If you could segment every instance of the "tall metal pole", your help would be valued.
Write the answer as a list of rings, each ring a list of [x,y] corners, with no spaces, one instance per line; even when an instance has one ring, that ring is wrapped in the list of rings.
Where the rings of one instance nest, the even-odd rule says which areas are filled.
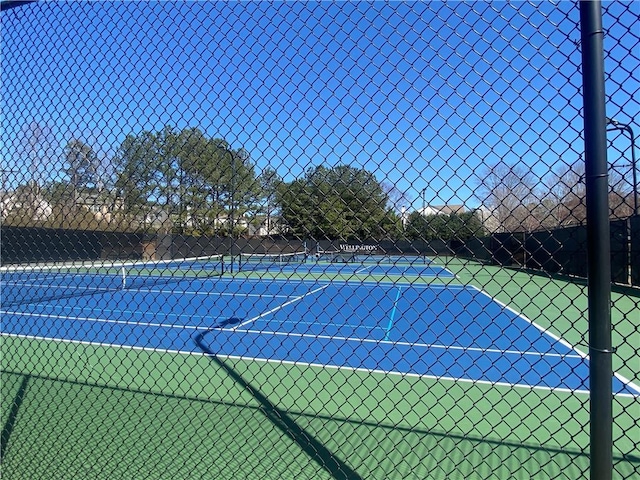
[[[638,196],[639,194],[638,189],[637,166],[637,161],[635,151],[635,138],[634,133],[631,127],[627,126],[631,138],[632,176],[633,189],[634,213],[636,215],[640,215],[640,211],[638,209]]]
[[[587,225],[588,279],[589,353],[590,395],[590,478],[594,480],[611,480],[613,468],[612,443],[612,380],[611,297],[610,234],[609,220],[607,150],[604,75],[603,32],[600,0],[580,1],[580,16],[583,80]]]
[[[233,274],[234,272],[233,266],[234,262],[234,254],[233,250],[234,244],[234,234],[235,220],[234,216],[235,198],[235,190],[236,186],[235,183],[236,179],[235,160],[234,154],[230,152],[231,165],[230,198],[230,210],[229,214],[230,226],[230,246],[229,250],[231,259],[230,260],[230,273]],[[238,269],[240,269],[240,265],[238,265]]]
[[[614,119],[607,118],[607,124],[611,126],[615,130],[619,130],[628,132],[631,140],[631,160],[632,174],[633,196],[633,215],[639,215],[640,213],[638,209],[638,190],[637,167],[637,162],[635,152],[635,136],[633,130],[630,125],[622,123]]]

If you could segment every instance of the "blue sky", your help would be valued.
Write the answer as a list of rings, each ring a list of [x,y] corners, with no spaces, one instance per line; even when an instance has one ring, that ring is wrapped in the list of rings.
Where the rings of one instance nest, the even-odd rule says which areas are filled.
[[[35,121],[47,127],[53,150],[40,166],[40,177],[53,177],[62,159],[62,147],[73,136],[83,137],[107,162],[125,135],[168,125],[198,127],[209,135],[226,139],[236,148],[245,147],[260,170],[271,165],[287,180],[299,177],[309,166],[345,164],[364,167],[406,195],[409,209],[421,207],[423,190],[428,204],[461,203],[473,208],[483,166],[500,161],[525,163],[540,179],[559,164],[576,162],[582,150],[582,110],[579,38],[579,12],[574,2],[528,4],[524,3],[349,3],[93,2],[33,4],[2,13],[2,141],[3,169],[21,169],[27,163],[19,152],[25,126]],[[608,114],[638,129],[639,68],[638,33],[640,2],[605,3]]]

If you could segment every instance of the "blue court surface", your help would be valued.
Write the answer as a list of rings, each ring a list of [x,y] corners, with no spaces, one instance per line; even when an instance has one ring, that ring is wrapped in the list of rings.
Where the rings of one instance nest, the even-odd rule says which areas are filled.
[[[242,279],[222,276],[210,279],[191,279],[159,286],[126,289],[27,304],[2,307],[2,334],[189,353],[212,353],[226,357],[297,363],[332,368],[342,368],[491,384],[588,392],[588,360],[583,353],[473,286],[429,285],[391,282],[299,281],[291,280]],[[613,387],[617,394],[640,396],[640,388],[616,375]]]

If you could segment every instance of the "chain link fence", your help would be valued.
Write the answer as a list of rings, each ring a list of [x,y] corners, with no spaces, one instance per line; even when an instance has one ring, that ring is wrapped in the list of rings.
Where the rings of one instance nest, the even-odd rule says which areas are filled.
[[[261,479],[588,478],[594,449],[611,450],[612,478],[640,478],[640,224],[635,143],[640,99],[640,3],[620,1],[603,4],[610,236],[612,365],[612,440],[594,437],[590,387],[589,264],[587,217],[589,170],[585,165],[585,121],[580,7],[574,2],[519,3],[405,2],[41,2],[2,2],[1,283],[2,472],[4,478],[172,478]]]

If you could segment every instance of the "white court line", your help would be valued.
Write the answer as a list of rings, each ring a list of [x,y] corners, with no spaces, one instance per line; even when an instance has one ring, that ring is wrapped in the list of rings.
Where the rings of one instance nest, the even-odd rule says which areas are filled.
[[[325,285],[304,294],[294,298],[268,311],[262,313],[235,326],[232,330],[234,330],[250,323],[252,323],[261,318],[277,311],[308,296],[316,293],[323,290],[331,285],[330,283]]]
[[[89,286],[74,286],[73,284],[69,285],[64,284],[58,285],[17,282],[19,283],[1,282],[0,286],[6,286],[8,285],[18,287],[24,287],[35,288],[48,291],[53,290],[77,290],[88,293],[88,295],[93,294],[115,292],[122,291],[121,284],[115,281],[113,287],[101,287],[97,286],[93,287]],[[23,301],[31,303],[27,297]]]
[[[355,372],[361,372],[369,374],[378,374],[388,376],[395,376],[403,378],[413,378],[488,386],[495,387],[501,387],[558,393],[589,395],[589,390],[573,389],[561,387],[540,386],[503,382],[495,382],[443,376],[438,376],[406,372],[388,371],[380,369],[370,369],[358,367],[319,364],[308,362],[258,358],[234,355],[213,355],[218,358],[233,360],[252,361],[273,364],[311,367],[331,370]],[[203,357],[211,357],[212,355],[202,352],[185,351],[159,348],[154,348],[105,343],[74,340],[14,334],[0,333],[0,337],[10,337],[49,341],[60,343],[66,343],[87,345],[157,353],[164,353]],[[615,397],[640,398],[640,394],[614,393]]]
[[[131,292],[171,294],[206,295],[218,294],[227,295],[265,296],[266,295],[216,292],[208,291],[204,286],[202,290],[189,290],[168,288],[155,288],[133,287],[101,288],[97,286],[93,288],[82,286],[64,285],[54,286],[43,284],[26,284],[21,282],[14,285],[41,288],[51,288],[92,292],[96,294],[105,293]],[[378,281],[354,281],[352,277],[348,279],[337,278],[329,280],[295,279],[298,285],[348,285],[354,287],[360,286],[379,287],[395,287],[399,285],[407,285],[407,282],[382,280]],[[263,285],[270,283],[291,285],[291,279],[281,279],[271,278],[260,279],[244,278],[240,279],[215,277],[215,279],[200,278],[196,277],[188,281],[199,281],[206,285],[207,282],[219,284],[233,284],[258,283]],[[466,285],[436,284],[420,284],[410,283],[412,288],[419,289],[445,290],[450,289],[454,290],[464,289]],[[373,266],[365,266],[365,268],[357,270],[354,274],[362,273]],[[182,279],[175,282],[167,282],[168,285],[179,283]],[[0,284],[8,284],[8,282],[0,282]],[[285,294],[281,297],[290,297]]]
[[[130,288],[126,288],[121,290],[114,290],[119,292],[144,293],[151,293],[188,295],[197,296],[199,295],[204,296],[212,296],[223,297],[228,296],[232,297],[253,298],[251,297],[260,298],[291,298],[291,295],[265,294],[235,293],[220,292],[201,290],[189,291],[191,290],[160,289]]]
[[[566,354],[534,352],[514,350],[474,347],[467,347],[437,344],[383,340],[326,335],[284,332],[246,329],[241,330],[233,329],[220,329],[229,331],[234,330],[238,332],[254,334],[317,339],[330,340],[339,340],[345,342],[351,342],[367,344],[413,347],[428,349],[455,350],[465,352],[475,352],[496,354],[515,355],[519,357],[524,356],[547,357],[572,358],[583,358],[579,355],[573,354]],[[371,327],[370,331],[381,327]]]
[[[174,328],[184,330],[211,330],[214,326],[201,326],[159,323],[149,322],[141,322],[90,317],[84,317],[42,313],[16,312],[0,311],[0,314],[5,314],[18,315],[27,317],[46,318],[51,318],[59,320],[63,320],[82,321],[99,323],[116,324],[132,326]]]
[[[489,294],[483,290],[471,285],[467,285],[471,288],[484,295],[501,306],[502,307],[533,326],[542,333],[549,336],[566,347],[575,352],[581,357],[585,359],[589,359],[589,355],[559,336],[539,325],[522,314]],[[629,379],[615,372],[612,374],[624,384],[630,388],[636,391],[640,394],[640,385],[637,385]]]
[[[579,355],[533,352],[514,350],[474,347],[466,347],[449,345],[409,342],[370,339],[339,336],[286,332],[245,329],[239,330],[240,327],[255,321],[260,317],[285,306],[284,304],[280,306],[242,323],[232,328],[219,330],[261,335],[270,335],[274,336],[319,339],[335,341],[352,342],[363,344],[368,344],[398,346],[404,346],[412,348],[451,350],[466,352],[473,352],[508,355],[544,357],[575,358],[583,358]],[[206,326],[183,325],[179,324],[120,320],[90,317],[84,317],[41,313],[11,312],[0,311],[4,314],[17,314],[29,317],[44,318],[52,318],[60,320],[82,321],[125,325],[132,326],[140,326],[166,328],[173,328],[183,330],[211,330],[215,328],[215,324]],[[289,304],[304,297],[291,300]],[[373,327],[369,330],[373,330],[380,327]]]
[[[180,313],[171,313],[157,312],[146,310],[146,311],[123,309],[106,308],[100,309],[100,313],[105,315],[116,314],[124,314],[148,316],[149,315],[155,317],[161,316],[167,318],[174,317],[178,319],[182,318],[199,320],[224,318],[225,317],[214,317],[210,315],[205,316],[191,315]],[[76,311],[84,312],[88,306],[53,305],[45,304],[38,304],[39,309],[40,308],[51,310]],[[24,312],[9,312],[16,315],[20,315]],[[46,313],[40,312],[45,316],[50,315]]]
[[[355,270],[353,273],[356,274],[358,274],[366,272],[367,270],[371,270],[375,265],[371,265],[369,266],[363,265],[363,267]]]
[[[100,313],[105,315],[116,314],[128,314],[157,317],[159,316],[167,318],[173,317],[179,319],[199,319],[226,318],[222,316],[216,317],[209,315],[204,316],[200,315],[180,313],[167,313],[160,311],[120,309],[104,307],[100,309]],[[81,311],[82,312],[88,308],[94,310],[91,306],[73,306],[66,304],[61,305],[44,303],[38,303],[38,308],[45,310]],[[256,297],[264,299],[271,299],[292,298],[289,296],[273,296],[253,295]],[[19,315],[23,313],[17,310],[16,312],[7,312],[15,315]],[[233,294],[223,294],[230,296],[237,296]],[[209,308],[208,312],[213,311]]]
[[[412,288],[423,290],[427,289],[440,290],[452,289],[459,290],[465,289],[465,285],[461,284],[437,284],[409,283],[405,281],[391,281],[387,279],[382,279],[378,281],[367,280],[363,281],[353,277],[345,278],[332,278],[329,280],[320,280],[312,278],[271,278],[267,277],[255,278],[233,278],[215,277],[215,279],[197,278],[195,279],[204,282],[213,282],[217,284],[243,284],[247,283],[268,284],[279,284],[290,285],[293,280],[299,285],[348,285],[354,288],[361,286],[380,287],[397,287],[397,285],[411,285]],[[167,289],[154,290],[154,293],[184,293],[188,294],[193,292]],[[127,289],[130,291],[137,291],[137,289]]]
[[[451,275],[454,278],[458,279],[459,277],[453,272],[444,266],[438,266],[441,268]]]

